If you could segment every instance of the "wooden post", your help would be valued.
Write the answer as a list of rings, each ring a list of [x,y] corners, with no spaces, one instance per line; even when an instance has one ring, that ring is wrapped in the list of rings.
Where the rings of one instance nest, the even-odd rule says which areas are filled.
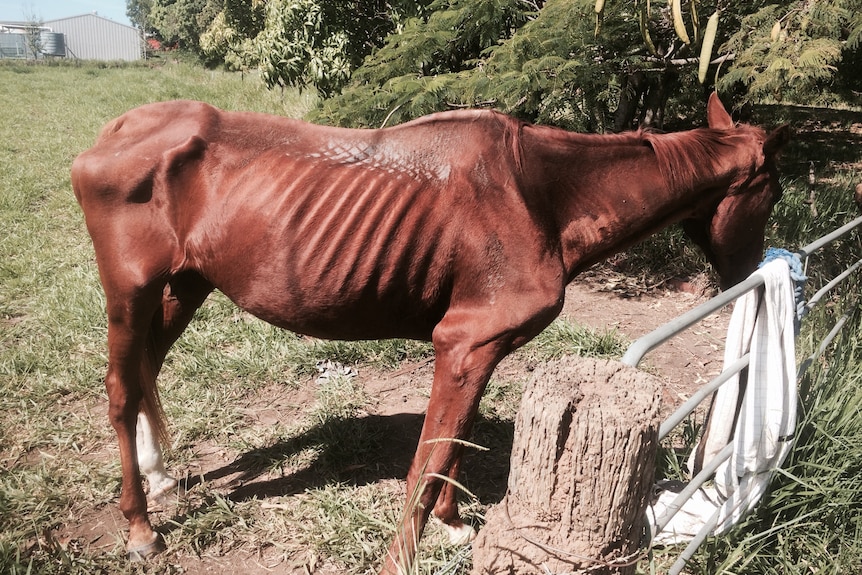
[[[566,356],[537,370],[524,394],[516,422],[507,496],[486,514],[486,524],[473,544],[473,575],[505,575],[589,573],[621,575],[634,573],[641,542],[644,512],[653,487],[658,434],[661,387],[653,377],[617,362]]]

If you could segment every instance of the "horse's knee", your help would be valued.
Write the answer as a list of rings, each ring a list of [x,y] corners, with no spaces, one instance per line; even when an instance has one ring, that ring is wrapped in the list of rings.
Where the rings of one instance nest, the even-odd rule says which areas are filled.
[[[142,391],[134,386],[124,385],[114,374],[109,373],[105,381],[109,401],[108,416],[110,422],[116,431],[133,433],[142,395]]]

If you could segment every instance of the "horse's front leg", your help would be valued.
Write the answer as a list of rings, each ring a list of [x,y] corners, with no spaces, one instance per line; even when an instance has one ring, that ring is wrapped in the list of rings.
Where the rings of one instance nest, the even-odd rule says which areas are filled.
[[[455,477],[463,447],[456,441],[466,439],[471,429],[482,393],[494,368],[504,354],[498,345],[489,345],[473,350],[466,345],[443,345],[438,328],[435,332],[436,363],[434,379],[429,404],[417,450],[407,477],[407,502],[399,529],[391,546],[381,573],[396,575],[408,573],[415,556],[418,543],[430,513],[443,490],[445,492],[441,501],[441,519],[457,530],[463,525],[457,512],[455,488],[440,477]]]
[[[109,364],[105,382],[109,401],[109,419],[117,435],[122,473],[121,493],[119,507],[129,523],[129,535],[127,550],[131,559],[139,560],[162,550],[163,544],[157,533],[153,530],[147,514],[147,503],[140,478],[140,470],[137,458],[136,433],[138,416],[142,394],[141,385],[141,362],[143,358],[144,338],[133,329],[109,321]]]
[[[497,293],[498,307],[471,304],[459,309],[451,308],[434,330],[432,338],[436,356],[433,386],[419,444],[407,478],[408,500],[399,529],[389,551],[382,572],[388,575],[397,575],[408,572],[415,556],[417,545],[432,508],[449,530],[469,541],[473,528],[465,527],[458,514],[456,500],[457,488],[443,478],[456,479],[464,446],[462,442],[468,438],[477,413],[481,397],[495,367],[504,356],[536,335],[556,317],[562,302],[560,285],[550,280],[548,287],[538,282],[535,291],[510,294],[512,301]]]

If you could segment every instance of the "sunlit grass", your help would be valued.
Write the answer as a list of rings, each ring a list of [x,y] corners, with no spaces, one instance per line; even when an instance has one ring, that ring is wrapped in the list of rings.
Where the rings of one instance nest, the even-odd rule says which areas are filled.
[[[862,467],[862,369],[860,358],[859,276],[830,293],[802,322],[802,329],[796,343],[798,364],[813,353],[841,315],[850,313],[850,319],[834,344],[812,362],[810,369],[800,381],[800,411],[793,450],[756,510],[726,537],[710,538],[683,571],[696,575],[729,574],[744,575],[801,575],[811,573],[862,573],[862,520],[857,510],[862,506],[862,484],[858,480]],[[853,189],[862,179],[862,148],[829,131],[807,133],[803,130],[782,157],[781,165],[784,196],[773,212],[767,235],[767,245],[795,250],[859,216],[859,212],[853,202]],[[807,297],[862,255],[862,241],[857,231],[844,237],[807,259]],[[667,569],[682,549],[678,547],[656,552],[652,566],[656,573]],[[844,131],[860,119],[859,113],[830,111],[833,131],[839,125]],[[662,463],[669,477],[687,478],[681,462],[670,450]],[[795,121],[812,120],[824,110],[792,110]],[[690,443],[696,430],[687,423],[675,443]],[[787,118],[785,109],[762,110],[768,116]],[[809,177],[814,168],[813,194]]]
[[[394,532],[404,497],[402,484],[390,469],[365,483],[345,480],[344,468],[371,467],[370,459],[392,439],[365,420],[371,399],[348,378],[319,385],[312,401],[298,410],[295,418],[264,429],[248,428],[249,400],[274,389],[289,393],[316,376],[318,362],[328,360],[363,369],[387,370],[431,360],[434,351],[428,343],[399,340],[375,342],[326,342],[281,331],[242,313],[221,294],[213,294],[170,354],[159,382],[174,444],[170,457],[175,469],[189,468],[202,444],[223,446],[227,465],[240,456],[252,472],[275,482],[298,476],[320,478],[295,494],[233,500],[206,481],[193,487],[161,523],[170,551],[148,566],[131,566],[124,559],[121,521],[105,551],[93,552],[77,541],[56,540],[55,530],[118,503],[119,469],[114,436],[106,417],[106,399],[102,381],[106,362],[104,302],[90,244],[68,179],[72,158],[91,145],[104,122],[141,103],[172,98],[198,98],[222,107],[298,116],[314,103],[310,95],[266,91],[256,79],[167,62],[155,67],[44,66],[0,65],[0,300],[0,573],[181,573],[183,559],[218,555],[233,550],[294,558],[298,555],[341,572],[374,573]],[[818,398],[804,429],[812,444],[829,445],[829,454],[799,451],[780,488],[786,512],[768,506],[763,524],[788,525],[773,538],[739,535],[740,552],[717,541],[697,564],[742,573],[741,564],[757,564],[749,556],[784,554],[820,568],[827,564],[820,548],[848,569],[858,562],[858,522],[852,514],[858,439],[853,427],[858,375],[837,367],[858,360],[857,342],[840,355],[823,358],[811,383],[811,398]],[[772,220],[769,244],[796,247],[854,216],[848,187],[862,179],[858,171],[839,169],[855,151],[836,152],[839,142],[830,147],[806,147],[787,154],[786,193]],[[615,331],[592,330],[560,319],[515,355],[520,362],[537,363],[569,353],[619,358],[627,343]],[[523,382],[494,376],[483,399],[478,431],[499,452],[506,449],[506,423],[513,420]],[[469,559],[447,545],[432,527],[423,542],[420,573],[434,573],[454,561],[461,573],[469,571]],[[675,251],[670,261],[691,271],[695,255],[678,235],[669,235],[641,247],[642,262],[665,258],[669,244]],[[813,217],[808,203],[808,153],[818,153],[817,217]],[[842,243],[837,253],[842,261],[860,252],[857,239]],[[835,423],[826,399],[840,402],[842,419]],[[466,502],[466,514],[481,515],[481,503]],[[797,512],[810,515],[806,522],[791,523]],[[823,479],[813,479],[820,466],[829,472]],[[811,507],[798,511],[799,502],[811,499]],[[814,342],[814,327],[802,335]],[[780,543],[798,551],[777,551]],[[833,301],[826,317],[841,306]],[[830,483],[842,491],[830,495]]]

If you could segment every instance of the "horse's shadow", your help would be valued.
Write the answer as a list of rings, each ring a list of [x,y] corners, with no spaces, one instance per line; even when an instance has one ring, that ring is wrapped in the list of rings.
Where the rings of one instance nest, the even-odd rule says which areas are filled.
[[[357,486],[365,485],[388,479],[404,479],[416,448],[424,416],[420,414],[403,413],[385,416],[372,415],[354,418],[330,418],[298,435],[262,448],[247,451],[229,464],[181,480],[181,490],[188,491],[203,483],[218,482],[229,478],[224,498],[232,502],[287,496],[335,483]],[[505,493],[513,434],[513,422],[503,420],[480,417],[476,420],[472,442],[487,450],[466,449],[459,481],[485,505],[500,502]],[[310,448],[317,454],[309,464],[292,472],[273,478],[271,471],[283,462]],[[181,527],[188,518],[208,505],[206,498],[202,503],[167,522],[159,531],[169,532]]]

